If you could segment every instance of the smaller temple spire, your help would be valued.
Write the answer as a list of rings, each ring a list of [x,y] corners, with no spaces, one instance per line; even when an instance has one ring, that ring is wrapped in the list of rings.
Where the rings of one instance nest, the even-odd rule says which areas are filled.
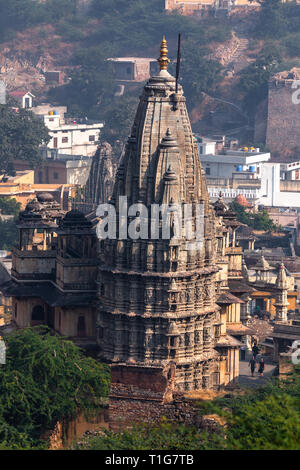
[[[279,269],[278,275],[276,281],[276,287],[279,289],[286,289],[288,286],[287,277],[285,267],[283,262],[282,262]]]
[[[169,58],[167,56],[168,53],[167,42],[165,38],[165,36],[164,35],[161,43],[160,56],[158,59],[158,61],[160,68],[161,72],[163,70],[167,70],[168,66],[168,65],[170,62]]]
[[[289,304],[288,299],[288,284],[286,272],[285,267],[283,263],[281,263],[276,281],[276,287],[278,291],[277,296],[277,300],[274,305],[276,309],[276,313],[275,320],[277,322],[282,322],[284,323],[288,321],[288,308]]]

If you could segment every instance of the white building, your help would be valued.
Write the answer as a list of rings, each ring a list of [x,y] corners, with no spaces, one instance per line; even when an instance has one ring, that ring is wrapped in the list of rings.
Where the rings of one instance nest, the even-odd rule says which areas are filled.
[[[207,179],[212,178],[231,178],[235,173],[242,178],[256,179],[260,177],[262,164],[270,160],[271,156],[269,152],[261,152],[257,149],[250,150],[225,150],[223,154],[206,153],[200,154],[201,163],[206,174]],[[205,143],[203,144],[198,144],[203,152],[204,147],[211,150],[213,143]]]
[[[27,109],[31,109],[33,106],[33,101],[35,97],[33,94],[28,91],[14,91],[9,93],[11,97],[15,99],[21,108]]]
[[[59,153],[71,155],[93,156],[97,150],[101,127],[103,129],[103,123],[97,123],[86,121],[82,123],[69,119],[65,119],[66,107],[56,107],[49,105],[42,105],[32,109],[34,113],[42,118],[49,131],[51,138],[47,146],[49,150],[53,149],[58,150]]]
[[[210,196],[213,201],[217,199],[221,191],[223,193],[223,197],[229,201],[234,200],[238,195],[242,195],[250,202],[257,205],[259,204],[271,207],[294,208],[300,208],[300,182],[299,178],[300,164],[298,161],[290,163],[270,162],[271,155],[267,152],[261,152],[255,148],[239,150],[226,150],[221,154],[211,153],[213,142],[204,142],[198,143],[201,163],[206,175],[208,189]],[[210,153],[204,153],[209,150]]]
[[[280,173],[281,179],[286,180],[300,180],[300,161],[295,161],[293,162],[285,163],[281,163],[280,166]]]

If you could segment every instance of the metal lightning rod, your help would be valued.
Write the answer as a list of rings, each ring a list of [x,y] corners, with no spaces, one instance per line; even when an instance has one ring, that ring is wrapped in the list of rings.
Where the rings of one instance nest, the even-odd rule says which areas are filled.
[[[180,71],[181,59],[181,33],[179,33],[178,36],[178,47],[177,56],[176,73],[176,94],[178,93],[179,75]]]

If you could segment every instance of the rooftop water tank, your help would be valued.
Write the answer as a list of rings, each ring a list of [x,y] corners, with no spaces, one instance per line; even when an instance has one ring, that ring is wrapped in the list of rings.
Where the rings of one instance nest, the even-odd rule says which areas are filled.
[[[55,110],[54,113],[55,116],[58,116],[59,114],[59,112]]]
[[[243,169],[242,165],[238,165],[237,168],[237,172],[242,172],[243,170]]]
[[[254,173],[256,170],[255,166],[251,165],[250,167],[249,165],[249,170],[250,172]]]

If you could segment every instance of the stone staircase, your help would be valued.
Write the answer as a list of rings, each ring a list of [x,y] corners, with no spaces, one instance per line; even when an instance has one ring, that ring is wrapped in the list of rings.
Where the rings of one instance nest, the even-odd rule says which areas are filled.
[[[249,44],[249,40],[245,38],[239,38],[239,44],[236,50],[232,56],[231,61],[228,67],[229,67],[236,73],[238,73],[249,65],[249,63],[245,54],[244,53],[247,49]]]

